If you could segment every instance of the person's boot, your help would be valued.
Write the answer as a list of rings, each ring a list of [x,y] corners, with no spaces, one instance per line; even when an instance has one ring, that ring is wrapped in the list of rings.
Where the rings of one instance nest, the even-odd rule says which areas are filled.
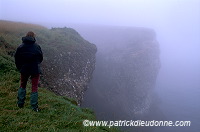
[[[18,90],[18,98],[17,96],[18,102],[17,100],[17,105],[19,108],[23,108],[24,106],[25,101],[26,97],[26,89],[25,88],[21,88],[21,86]]]
[[[31,93],[30,102],[32,110],[38,112],[39,111],[38,106],[38,92],[33,92]]]

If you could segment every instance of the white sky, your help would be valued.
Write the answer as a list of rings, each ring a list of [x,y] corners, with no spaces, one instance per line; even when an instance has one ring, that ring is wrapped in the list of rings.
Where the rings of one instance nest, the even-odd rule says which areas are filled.
[[[9,20],[28,22],[36,22],[65,23],[77,23],[98,24],[111,25],[143,26],[153,27],[163,22],[170,22],[174,23],[174,19],[179,19],[184,20],[186,15],[191,17],[191,19],[195,19],[195,15],[199,14],[200,10],[199,8],[200,4],[200,0],[36,0],[32,1],[24,0],[0,0],[0,19]],[[198,20],[200,17],[198,15]]]
[[[41,24],[50,23],[53,25],[63,25],[68,27],[68,24],[84,24],[107,25],[132,26],[147,27],[155,29],[161,46],[165,46],[170,45],[170,51],[177,52],[177,48],[185,46],[184,50],[188,50],[188,46],[190,48],[192,42],[194,49],[200,48],[200,0],[36,0],[32,1],[24,0],[0,0],[0,19],[6,20],[26,22]]]

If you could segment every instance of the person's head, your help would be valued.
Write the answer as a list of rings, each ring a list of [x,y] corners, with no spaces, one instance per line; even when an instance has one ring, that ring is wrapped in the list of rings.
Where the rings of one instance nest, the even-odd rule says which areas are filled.
[[[26,35],[26,37],[31,37],[35,38],[35,33],[31,31],[29,31]]]

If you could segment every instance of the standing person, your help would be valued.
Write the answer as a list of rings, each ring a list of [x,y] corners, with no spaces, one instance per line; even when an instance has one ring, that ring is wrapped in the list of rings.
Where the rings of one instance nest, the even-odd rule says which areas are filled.
[[[26,87],[29,77],[31,78],[32,86],[32,90],[30,98],[30,102],[31,106],[34,111],[38,112],[38,88],[39,78],[41,73],[40,64],[43,60],[43,54],[41,48],[38,44],[35,43],[36,41],[34,32],[31,31],[27,33],[25,37],[22,37],[22,41],[23,43],[18,47],[16,52],[15,55],[15,63],[17,68],[20,72],[21,74],[20,87],[18,90],[18,95],[17,100],[18,98],[17,104],[19,108],[23,108],[25,102],[26,96]]]

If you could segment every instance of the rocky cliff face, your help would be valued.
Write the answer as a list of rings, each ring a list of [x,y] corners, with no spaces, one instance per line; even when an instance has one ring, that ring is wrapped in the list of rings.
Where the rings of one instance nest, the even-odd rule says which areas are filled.
[[[141,39],[136,42],[129,44],[122,48],[118,49],[112,49],[106,56],[102,61],[105,65],[101,67],[101,71],[104,71],[101,76],[105,76],[106,80],[105,81],[108,85],[106,92],[107,101],[112,102],[111,104],[125,112],[131,115],[144,114],[142,113],[147,112],[150,107],[151,103],[151,91],[153,90],[156,80],[157,75],[160,67],[159,55],[159,51],[158,44],[154,37],[150,38],[145,38]]]
[[[96,67],[90,87],[86,93],[85,99],[83,103],[84,106],[93,108],[96,112],[98,117],[102,119],[103,115],[105,119],[133,119],[134,116],[138,116],[143,115],[148,112],[151,106],[152,102],[152,91],[155,85],[156,80],[158,72],[160,67],[159,50],[159,45],[156,39],[155,31],[145,28],[131,28],[109,27],[103,27],[105,28],[100,28],[88,30],[89,28],[86,29],[94,34],[89,34],[84,32],[85,30],[80,28],[79,31],[86,36],[83,36],[97,45],[98,49]],[[100,36],[97,38],[95,40],[95,36]]]
[[[44,62],[42,63],[43,73],[42,80],[42,84],[46,86],[51,90],[59,95],[64,96],[70,97],[70,98],[74,99],[80,104],[83,98],[84,91],[87,89],[88,84],[91,79],[93,71],[95,67],[95,55],[97,50],[95,45],[90,43],[82,38],[75,30],[66,28],[64,29],[60,29],[56,28],[51,30],[53,31],[51,32],[61,32],[62,36],[64,34],[63,38],[64,37],[69,38],[69,40],[74,43],[68,43],[65,39],[63,43],[67,43],[63,45],[58,44],[59,42],[54,43],[50,44],[53,48],[45,48],[44,46],[44,57],[45,55]]]

